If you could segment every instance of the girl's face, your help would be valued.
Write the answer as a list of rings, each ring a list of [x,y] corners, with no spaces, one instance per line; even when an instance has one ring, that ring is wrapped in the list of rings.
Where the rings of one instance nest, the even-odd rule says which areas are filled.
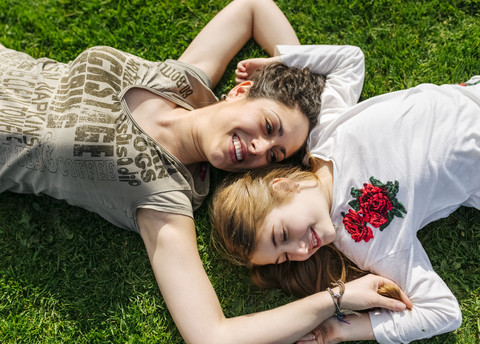
[[[256,246],[250,262],[256,265],[277,264],[287,261],[299,261],[306,260],[317,251],[319,247],[331,243],[335,238],[335,230],[330,218],[328,203],[317,182],[312,180],[298,182],[299,187],[292,197],[283,204],[273,209],[267,216],[257,231],[257,239]],[[275,180],[273,186],[275,191]]]
[[[202,146],[206,159],[216,168],[229,171],[237,171],[255,168],[286,159],[300,149],[306,140],[308,133],[308,120],[299,110],[290,108],[280,103],[267,99],[247,100],[243,92],[238,95],[230,96],[219,107],[210,126],[208,134],[203,136]]]

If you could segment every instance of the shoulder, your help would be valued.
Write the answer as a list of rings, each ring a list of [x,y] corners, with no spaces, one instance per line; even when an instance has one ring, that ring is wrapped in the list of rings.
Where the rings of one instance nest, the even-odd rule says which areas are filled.
[[[149,253],[156,251],[157,249],[166,250],[170,250],[175,246],[189,243],[193,245],[196,240],[196,236],[193,218],[182,215],[158,211],[146,208],[139,208],[136,216],[140,234]]]

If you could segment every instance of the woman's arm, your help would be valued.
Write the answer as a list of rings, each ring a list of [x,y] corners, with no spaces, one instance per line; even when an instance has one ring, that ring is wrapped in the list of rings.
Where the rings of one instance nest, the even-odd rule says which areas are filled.
[[[214,86],[218,83],[228,64],[249,39],[253,38],[256,42],[266,50],[268,54],[273,56],[275,45],[280,44],[295,45],[299,43],[295,33],[285,16],[272,0],[235,0],[228,5],[211,20],[196,37],[181,56],[179,60],[196,66],[205,71],[211,79]]]
[[[193,219],[185,216],[163,213],[147,209],[140,209],[137,213],[138,225],[148,253],[156,279],[169,310],[186,343],[256,343],[291,343],[313,329],[321,322],[332,316],[334,308],[330,295],[326,292],[319,293],[303,299],[272,310],[228,319],[224,316],[219,302],[212,286],[204,270],[197,249]],[[376,291],[383,284],[392,282],[375,276],[367,276],[366,279],[354,281],[347,285],[342,302],[345,307],[362,309],[380,306],[398,310],[406,308],[403,303],[379,296]]]

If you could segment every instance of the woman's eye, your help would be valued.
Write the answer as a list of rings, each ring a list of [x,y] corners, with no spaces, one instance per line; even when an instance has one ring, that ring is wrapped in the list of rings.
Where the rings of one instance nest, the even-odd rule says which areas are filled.
[[[287,234],[285,230],[283,230],[283,241],[286,241],[287,239]]]
[[[277,158],[275,152],[271,151],[270,152],[270,162],[273,163],[277,161]]]
[[[270,124],[268,120],[266,120],[266,130],[269,135],[273,133],[273,128],[271,124]]]

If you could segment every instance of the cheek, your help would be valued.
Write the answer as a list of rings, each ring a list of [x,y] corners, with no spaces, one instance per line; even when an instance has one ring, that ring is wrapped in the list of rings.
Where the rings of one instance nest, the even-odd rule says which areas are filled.
[[[297,238],[299,239],[303,238],[308,231],[310,227],[310,224],[305,221],[302,217],[301,213],[297,213],[294,221],[290,221],[289,232],[289,236],[293,238]]]

